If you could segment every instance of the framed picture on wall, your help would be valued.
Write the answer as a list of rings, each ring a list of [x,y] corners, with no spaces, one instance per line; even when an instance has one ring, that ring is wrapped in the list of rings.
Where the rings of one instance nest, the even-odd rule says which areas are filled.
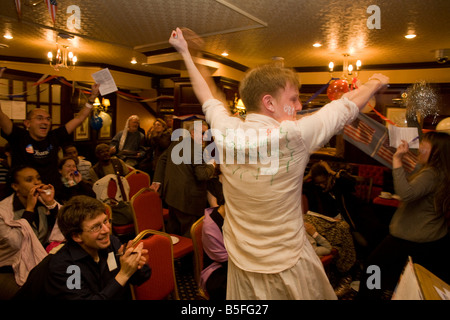
[[[397,125],[402,127],[406,127],[407,126],[406,119],[406,108],[388,107],[387,106],[386,113],[386,117]],[[386,122],[386,126],[388,126],[389,122]]]
[[[89,140],[90,135],[89,128],[89,117],[87,117],[80,126],[78,126],[75,130],[74,137],[74,141],[80,141]],[[79,114],[75,114],[76,117]]]

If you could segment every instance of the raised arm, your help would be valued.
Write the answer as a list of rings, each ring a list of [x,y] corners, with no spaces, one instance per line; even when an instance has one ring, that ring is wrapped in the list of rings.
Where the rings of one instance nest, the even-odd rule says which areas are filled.
[[[13,128],[13,124],[10,118],[3,112],[1,108],[0,109],[0,129],[7,135],[11,134]]]
[[[92,109],[93,104],[95,100],[99,93],[99,88],[100,84],[96,84],[92,85],[91,95],[88,100],[88,102],[84,108],[78,113],[78,115],[68,122],[65,125],[67,131],[70,135],[78,126],[80,126],[83,122],[89,115]]]
[[[210,99],[214,98],[213,94],[207,82],[200,71],[195,64],[189,51],[188,44],[186,41],[180,28],[175,29],[170,36],[169,42],[181,55],[185,63],[191,82],[194,92],[197,98],[202,105],[206,101]]]
[[[386,86],[389,82],[389,78],[381,74],[375,74],[370,77],[368,81],[357,89],[347,92],[342,96],[345,97],[356,104],[361,111],[366,105],[370,98],[380,89]]]

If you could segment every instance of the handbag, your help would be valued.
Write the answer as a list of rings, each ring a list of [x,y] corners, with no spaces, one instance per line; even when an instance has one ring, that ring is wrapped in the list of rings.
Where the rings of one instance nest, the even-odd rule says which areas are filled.
[[[122,196],[122,200],[118,201],[114,199],[109,198],[109,204],[111,208],[112,212],[112,217],[111,217],[113,225],[122,225],[133,224],[134,222],[133,214],[131,206],[129,200],[128,202],[128,197],[127,193],[124,188],[121,177],[116,163],[113,163],[117,177],[117,183],[119,187]]]
[[[122,225],[133,224],[134,222],[133,215],[130,203],[127,201],[118,201],[114,199],[110,198],[105,201],[111,207],[112,215],[111,220],[112,218],[112,224],[115,225]]]

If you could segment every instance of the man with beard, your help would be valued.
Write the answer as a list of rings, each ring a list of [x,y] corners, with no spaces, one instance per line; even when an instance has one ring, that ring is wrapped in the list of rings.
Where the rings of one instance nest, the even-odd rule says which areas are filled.
[[[2,136],[10,143],[12,154],[12,163],[14,166],[23,164],[32,166],[38,171],[44,183],[49,184],[56,185],[60,179],[57,167],[59,147],[71,140],[71,135],[75,130],[89,116],[95,99],[98,95],[99,91],[99,84],[93,84],[91,94],[86,105],[78,114],[78,115],[64,125],[52,130],[51,131],[52,120],[50,115],[45,109],[39,108],[34,109],[29,112],[24,122],[25,129],[19,126],[14,125],[10,118],[0,110],[0,127],[2,131]]]

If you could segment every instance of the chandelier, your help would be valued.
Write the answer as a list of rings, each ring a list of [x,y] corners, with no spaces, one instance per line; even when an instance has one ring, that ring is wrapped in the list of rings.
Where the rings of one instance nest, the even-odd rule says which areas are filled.
[[[350,65],[349,62],[349,58],[350,54],[346,53],[344,54],[343,55],[343,70],[342,79],[346,79],[354,73],[355,73],[355,77],[357,77],[357,73],[361,68],[362,65],[361,60],[357,60],[355,64],[356,66],[356,71],[351,63]],[[328,66],[330,74],[331,73],[333,73],[334,67],[334,62],[330,62]]]
[[[69,50],[69,46],[56,43],[56,50],[55,54],[50,50],[47,55],[49,62],[50,66],[54,68],[57,72],[62,68],[66,68],[70,70],[73,70],[77,61],[77,57],[73,53],[73,52]]]

